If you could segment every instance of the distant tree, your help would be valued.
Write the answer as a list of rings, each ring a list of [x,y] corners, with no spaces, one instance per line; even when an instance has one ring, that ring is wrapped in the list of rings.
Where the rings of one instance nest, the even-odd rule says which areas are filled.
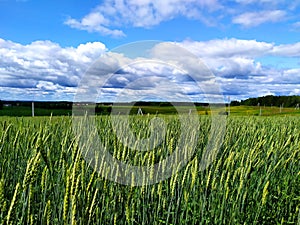
[[[3,109],[3,103],[0,99],[0,110]]]
[[[97,105],[95,109],[95,113],[97,114],[108,115],[111,113],[112,109],[112,107],[110,106],[105,106]]]
[[[240,106],[241,103],[238,101],[231,101],[230,104],[232,106]]]
[[[241,101],[241,105],[254,106],[258,104],[258,99],[256,98],[247,98],[249,99],[243,100]]]

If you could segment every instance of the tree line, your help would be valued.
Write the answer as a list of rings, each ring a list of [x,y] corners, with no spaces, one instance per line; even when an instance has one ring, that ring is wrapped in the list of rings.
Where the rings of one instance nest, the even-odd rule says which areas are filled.
[[[294,107],[299,107],[300,103],[300,96],[295,95],[289,96],[280,96],[269,95],[255,98],[249,98],[245,100],[237,101],[231,101],[229,105],[234,106],[243,105],[248,106],[255,106],[259,105],[261,106]],[[35,104],[35,108],[54,109],[72,109],[73,103],[68,101],[52,102],[40,102],[36,101]],[[13,107],[16,106],[20,106],[31,107],[31,101],[6,101],[0,100],[0,111],[4,105],[8,105]],[[150,106],[169,107],[173,105],[168,102],[137,102],[133,105],[138,106]],[[110,106],[114,103],[96,103],[96,112],[103,112],[110,113]],[[193,103],[197,106],[208,106],[208,103]],[[129,103],[124,103],[125,105]]]
[[[295,107],[299,106],[300,102],[300,96],[295,95],[291,96],[278,96],[269,95],[265,96],[256,98],[249,98],[240,102],[240,105],[253,106],[258,106],[256,105],[264,106],[268,106],[287,107]]]
[[[34,101],[35,108],[50,109],[72,109],[72,102],[64,101],[57,102],[51,101],[52,102],[42,101],[36,101],[35,103]],[[31,107],[32,103],[31,101],[6,101],[0,100],[0,109],[1,109],[6,105],[12,107]]]

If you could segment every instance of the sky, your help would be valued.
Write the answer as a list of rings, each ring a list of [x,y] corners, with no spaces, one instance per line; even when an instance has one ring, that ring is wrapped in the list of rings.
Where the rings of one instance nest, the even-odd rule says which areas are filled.
[[[164,99],[175,101],[185,100],[198,101],[218,101],[221,95],[224,99],[239,100],[267,95],[300,95],[300,1],[270,0],[132,0],[69,0],[60,1],[21,0],[0,0],[0,100],[71,101],[80,98],[85,89],[93,90],[97,95],[90,93],[91,101],[116,101],[121,99],[134,100],[153,100]],[[100,66],[110,68],[104,73]],[[210,76],[204,75],[207,69],[211,72]],[[147,42],[152,39],[159,42]]]

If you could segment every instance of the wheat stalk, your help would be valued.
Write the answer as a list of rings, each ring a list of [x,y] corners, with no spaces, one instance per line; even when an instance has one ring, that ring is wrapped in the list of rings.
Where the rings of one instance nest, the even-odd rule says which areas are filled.
[[[16,187],[15,188],[14,194],[9,208],[7,216],[7,224],[11,224],[11,217],[13,210],[14,207],[17,201],[17,197],[19,192],[20,184],[21,183],[17,183]]]

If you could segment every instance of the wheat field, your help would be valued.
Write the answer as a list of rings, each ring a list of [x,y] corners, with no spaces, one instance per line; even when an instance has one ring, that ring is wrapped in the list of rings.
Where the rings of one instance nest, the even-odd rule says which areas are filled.
[[[201,115],[197,139],[196,150],[188,163],[179,170],[174,171],[172,176],[155,184],[138,186],[132,185],[124,185],[105,179],[97,170],[103,165],[94,158],[95,167],[91,167],[90,162],[81,155],[79,140],[72,130],[72,117],[0,118],[0,224],[173,224],[298,224],[300,212],[300,117],[229,117],[223,142],[217,156],[211,164],[203,170],[199,169],[199,165],[210,127],[210,117]],[[180,122],[176,116],[164,116],[167,126],[164,142],[152,151],[137,152],[123,145],[114,133],[108,116],[96,116],[96,121],[99,138],[108,147],[108,151],[117,159],[138,166],[153,165],[175,151],[180,133]],[[144,138],[148,136],[149,117],[131,116],[132,128],[137,137]]]

